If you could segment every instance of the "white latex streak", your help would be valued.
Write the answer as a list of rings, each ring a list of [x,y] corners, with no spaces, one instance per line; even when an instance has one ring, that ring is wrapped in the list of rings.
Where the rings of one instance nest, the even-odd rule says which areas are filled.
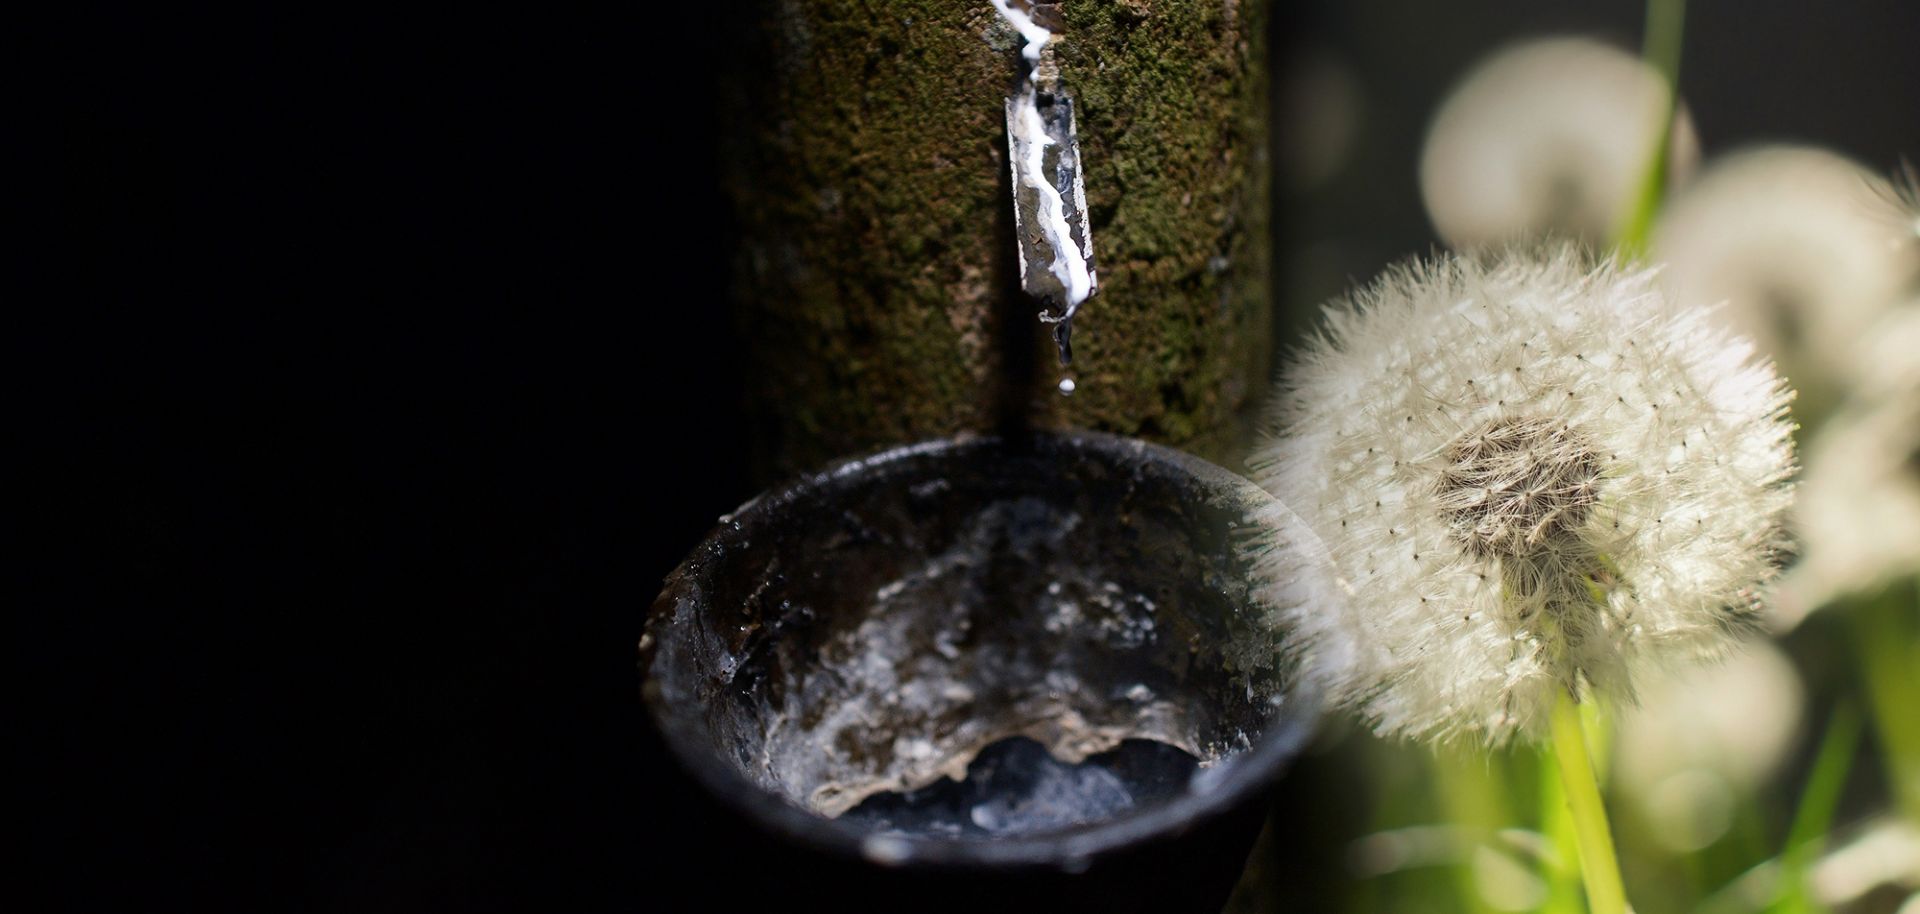
[[[1054,255],[1051,269],[1067,293],[1066,312],[1061,319],[1070,318],[1091,293],[1091,279],[1086,259],[1072,238],[1062,195],[1044,176],[1044,148],[1053,143],[1038,112],[1035,91],[1029,83],[1015,100],[1017,137],[1024,151],[1021,172],[1022,181],[1039,194],[1038,214],[1043,235]]]
[[[1044,175],[1044,150],[1053,142],[1038,111],[1037,94],[1030,76],[1015,99],[1017,138],[1024,152],[1020,171],[1022,182],[1040,194],[1038,212],[1044,237],[1054,254],[1051,270],[1067,292],[1066,311],[1060,319],[1070,318],[1091,293],[1092,283],[1085,255],[1073,241],[1062,195]],[[1026,60],[1037,64],[1043,48],[1053,35],[1050,31],[1034,22],[1027,14],[1010,6],[1008,0],[991,0],[996,9],[1027,41],[1022,53]]]
[[[1007,0],[992,0],[994,7],[1028,42],[1023,50],[1023,56],[1030,62],[1038,62],[1042,49],[1052,36],[1050,31],[1034,22],[1025,12],[1012,8]]]

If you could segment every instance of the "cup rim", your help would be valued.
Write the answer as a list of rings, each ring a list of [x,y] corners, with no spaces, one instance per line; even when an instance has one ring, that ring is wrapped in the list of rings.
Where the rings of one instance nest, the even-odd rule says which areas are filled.
[[[923,457],[952,458],[1020,443],[1039,450],[1099,457],[1117,466],[1132,466],[1192,478],[1209,501],[1236,503],[1249,518],[1274,498],[1251,481],[1205,460],[1168,447],[1108,433],[1074,430],[1034,432],[1021,443],[1000,435],[962,435],[889,448],[841,461],[756,495],[728,514],[670,575],[649,612],[639,650],[643,705],[679,765],[734,812],[790,841],[888,867],[952,869],[1034,867],[1079,871],[1104,855],[1180,834],[1230,811],[1267,788],[1304,747],[1319,719],[1320,703],[1309,682],[1296,677],[1272,723],[1247,749],[1226,756],[1200,778],[1213,778],[1207,790],[1191,791],[1106,820],[1060,831],[979,838],[885,835],[840,819],[817,815],[754,783],[716,754],[683,714],[668,713],[651,672],[653,625],[673,610],[680,581],[700,579],[709,568],[789,506],[825,495]]]

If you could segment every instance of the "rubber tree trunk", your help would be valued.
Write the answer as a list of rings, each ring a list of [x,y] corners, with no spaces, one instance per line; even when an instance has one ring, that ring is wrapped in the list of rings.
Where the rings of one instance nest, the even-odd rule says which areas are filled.
[[[1036,7],[1036,19],[1057,24],[1053,55],[1075,106],[1099,289],[1074,321],[1074,364],[1060,370],[1036,302],[1019,293],[1003,103],[1018,83],[1021,40],[986,0],[772,0],[749,4],[727,28],[741,43],[713,76],[724,89],[723,163],[743,240],[735,290],[761,475],[798,471],[884,445],[1023,422],[1090,427],[1172,444],[1216,460],[1232,460],[1246,439],[1252,398],[1264,387],[1270,353],[1264,0],[1071,0]],[[1071,397],[1057,392],[1063,375],[1078,382]]]

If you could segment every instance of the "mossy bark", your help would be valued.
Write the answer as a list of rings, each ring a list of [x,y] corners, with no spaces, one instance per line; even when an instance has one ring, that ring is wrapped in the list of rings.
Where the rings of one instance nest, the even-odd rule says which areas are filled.
[[[789,472],[877,447],[1018,421],[1109,429],[1229,460],[1244,438],[1250,402],[1268,373],[1269,333],[1264,0],[1068,0],[1041,12],[1065,22],[1053,45],[1063,84],[1074,95],[1099,289],[1074,322],[1076,394],[1060,396],[1048,330],[1017,286],[1003,106],[1019,75],[1019,37],[985,0],[786,0],[756,4],[735,26],[744,42],[722,80],[728,115],[723,154],[744,243],[735,292],[746,342],[758,465],[767,473]]]

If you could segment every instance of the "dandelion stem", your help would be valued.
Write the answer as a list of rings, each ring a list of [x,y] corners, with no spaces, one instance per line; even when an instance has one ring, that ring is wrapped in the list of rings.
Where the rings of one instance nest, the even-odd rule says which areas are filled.
[[[1585,914],[1586,907],[1582,900],[1578,864],[1578,841],[1557,771],[1558,766],[1551,750],[1543,747],[1538,751],[1541,830],[1549,839],[1554,852],[1543,868],[1548,892],[1539,914]]]
[[[1580,712],[1571,694],[1563,689],[1555,700],[1550,717],[1551,740],[1566,800],[1576,832],[1583,877],[1592,914],[1626,914],[1628,908],[1606,814],[1592,765]]]

